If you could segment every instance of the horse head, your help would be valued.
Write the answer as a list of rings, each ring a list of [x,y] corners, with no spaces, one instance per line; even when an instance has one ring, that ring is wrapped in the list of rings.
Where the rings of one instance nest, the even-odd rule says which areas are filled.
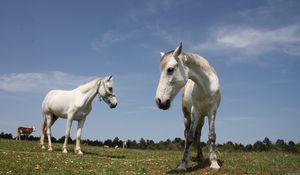
[[[110,106],[110,108],[115,108],[117,105],[117,99],[114,93],[113,92],[113,77],[111,76],[107,76],[98,83],[100,83],[98,91],[99,96],[103,99],[104,102]]]
[[[159,108],[165,110],[169,109],[171,102],[180,90],[186,83],[188,79],[188,74],[186,69],[183,63],[183,59],[181,59],[182,55],[181,56],[182,50],[182,43],[180,43],[178,47],[173,51],[172,51],[165,53],[161,52],[160,70],[161,74],[160,73],[160,78],[156,93],[156,103]]]

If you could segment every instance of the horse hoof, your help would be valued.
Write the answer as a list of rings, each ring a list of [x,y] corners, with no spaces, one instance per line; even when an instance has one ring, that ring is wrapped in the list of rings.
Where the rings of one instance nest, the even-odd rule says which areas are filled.
[[[176,172],[179,173],[186,172],[186,168],[181,166],[180,166],[176,168]]]
[[[68,152],[66,149],[62,151],[63,154],[67,154]]]
[[[54,150],[50,147],[49,149],[48,147],[48,151],[51,152]]]
[[[45,150],[46,149],[45,146],[41,146],[40,149]]]
[[[80,150],[75,150],[75,154],[82,156],[83,154],[84,153]]]
[[[218,161],[213,161],[210,166],[210,169],[218,171],[220,168],[220,167],[217,162]]]

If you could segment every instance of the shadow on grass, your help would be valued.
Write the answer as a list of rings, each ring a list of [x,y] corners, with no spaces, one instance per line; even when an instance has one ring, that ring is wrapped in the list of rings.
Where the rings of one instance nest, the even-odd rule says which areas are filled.
[[[178,172],[177,173],[176,168],[167,172],[167,174],[177,174],[186,173],[193,172],[198,170],[203,169],[203,172],[207,172],[210,171],[210,162],[208,158],[207,158],[203,160],[192,160],[193,162],[197,162],[197,165],[196,165],[192,167],[188,167],[186,171],[184,172]],[[223,161],[219,160],[218,159],[218,163],[222,168]]]
[[[100,154],[98,153],[85,151],[84,154],[88,155],[92,155],[105,158],[119,159],[123,159],[127,157],[123,155],[112,155]]]
[[[117,159],[124,159],[127,157],[123,155],[111,155],[96,153],[95,152],[83,151],[83,156],[86,155],[90,155],[104,158]],[[62,152],[62,149],[58,148],[54,148],[53,151],[54,152]],[[67,154],[76,154],[73,151],[69,150]]]

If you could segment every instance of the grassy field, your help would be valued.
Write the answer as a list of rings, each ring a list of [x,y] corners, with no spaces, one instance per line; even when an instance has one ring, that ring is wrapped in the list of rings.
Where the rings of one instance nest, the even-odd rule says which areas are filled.
[[[54,144],[54,151],[50,153],[46,151],[41,151],[37,149],[37,142],[8,140],[0,139],[0,174],[175,174],[174,169],[178,164],[181,157],[181,152],[177,151],[151,151],[147,150],[119,149],[85,146],[81,147],[85,154],[82,156],[75,155],[72,150],[74,145],[70,145],[68,154],[61,154],[61,144]],[[290,154],[279,152],[264,152],[258,153],[221,153],[220,158],[223,166],[219,172],[210,171],[208,161],[200,163],[190,161],[188,171],[184,174],[279,174],[300,175],[300,155]]]

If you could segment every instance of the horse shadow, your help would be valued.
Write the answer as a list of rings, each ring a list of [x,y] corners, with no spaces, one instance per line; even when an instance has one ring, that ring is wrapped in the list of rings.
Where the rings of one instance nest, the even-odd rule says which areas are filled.
[[[210,168],[210,160],[207,158],[203,160],[198,160],[194,159],[191,161],[196,162],[198,163],[194,166],[186,168],[188,169],[184,172],[177,172],[176,169],[173,169],[167,172],[167,174],[176,174],[187,173],[194,172],[198,170],[203,170],[203,173],[207,173],[207,172],[211,171]],[[222,168],[223,161],[222,161],[218,159],[218,163]]]
[[[124,159],[127,157],[124,155],[111,155],[98,153],[87,151],[83,151],[83,155],[90,155],[99,157],[103,158],[116,159]],[[54,147],[53,152],[61,152],[61,149],[57,148],[55,148]],[[72,152],[70,151],[69,151],[68,154]],[[75,154],[74,152],[71,153]]]
[[[86,151],[85,150],[84,154],[89,155],[93,155],[99,157],[105,158],[118,159],[124,159],[127,157],[124,155],[110,155],[98,153]]]

